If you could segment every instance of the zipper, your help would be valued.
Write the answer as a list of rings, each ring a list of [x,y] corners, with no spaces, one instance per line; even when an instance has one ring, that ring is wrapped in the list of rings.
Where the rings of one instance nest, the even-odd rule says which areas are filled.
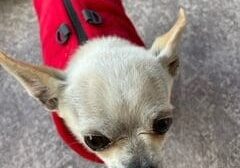
[[[63,0],[64,2],[65,9],[66,9],[71,21],[71,23],[72,23],[77,35],[79,45],[83,45],[88,39],[88,38],[79,19],[78,18],[77,14],[74,9],[72,4],[71,0]]]

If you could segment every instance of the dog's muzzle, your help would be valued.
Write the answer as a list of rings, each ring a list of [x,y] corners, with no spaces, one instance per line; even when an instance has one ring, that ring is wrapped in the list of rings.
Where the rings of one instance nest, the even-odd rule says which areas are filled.
[[[152,166],[154,165],[149,161],[142,159],[136,159],[132,160],[128,165],[127,168],[158,168],[156,166]]]

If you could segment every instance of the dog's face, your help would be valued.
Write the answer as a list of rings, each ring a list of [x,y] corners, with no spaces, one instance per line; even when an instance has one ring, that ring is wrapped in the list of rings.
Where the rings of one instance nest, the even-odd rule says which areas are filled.
[[[49,110],[58,110],[60,115],[64,120],[72,132],[87,148],[95,153],[111,168],[160,168],[160,163],[161,149],[167,132],[172,122],[172,106],[170,101],[173,79],[178,67],[177,47],[180,40],[180,36],[184,28],[186,23],[184,11],[180,10],[179,19],[170,31],[156,40],[150,50],[138,47],[124,40],[114,37],[93,40],[81,48],[74,56],[65,72],[39,66],[35,66],[23,63],[12,59],[3,54],[0,54],[0,63],[12,74],[18,79],[29,92],[32,95],[42,102]]]

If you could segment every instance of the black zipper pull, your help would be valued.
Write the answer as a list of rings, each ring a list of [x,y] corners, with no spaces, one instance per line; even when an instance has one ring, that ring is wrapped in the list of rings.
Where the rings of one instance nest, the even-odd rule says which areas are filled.
[[[87,42],[88,38],[82,26],[79,18],[78,17],[77,13],[75,11],[72,3],[71,0],[63,0],[65,8],[67,11],[67,13],[70,19],[74,29],[74,31],[76,31],[77,36],[79,44],[85,44],[83,43]]]
[[[82,12],[85,19],[88,23],[98,25],[98,24],[102,24],[102,17],[95,11],[87,9],[84,9]]]

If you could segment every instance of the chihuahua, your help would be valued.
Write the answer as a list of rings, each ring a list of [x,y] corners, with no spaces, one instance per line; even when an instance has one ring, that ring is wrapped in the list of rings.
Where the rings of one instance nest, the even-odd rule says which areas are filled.
[[[50,111],[57,110],[59,115],[64,121],[73,134],[86,148],[94,153],[105,162],[108,168],[161,168],[161,149],[164,143],[168,131],[172,122],[172,113],[171,94],[174,78],[176,76],[179,65],[179,57],[178,47],[180,43],[181,35],[185,28],[186,24],[186,16],[182,7],[179,12],[179,16],[174,26],[165,34],[157,38],[150,49],[146,49],[135,45],[123,39],[116,37],[106,37],[90,40],[86,44],[76,51],[67,68],[63,71],[44,66],[32,65],[11,58],[2,52],[0,52],[0,65],[18,80],[28,92],[32,96],[41,102]]]

